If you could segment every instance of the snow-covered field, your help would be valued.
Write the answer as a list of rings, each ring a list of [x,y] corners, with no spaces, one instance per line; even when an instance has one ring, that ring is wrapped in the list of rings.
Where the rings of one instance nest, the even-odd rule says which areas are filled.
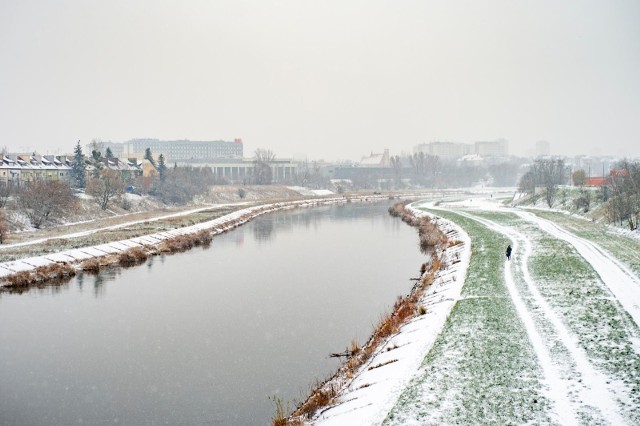
[[[638,278],[640,241],[582,219],[556,213],[502,207],[496,200],[470,199],[449,204],[416,203],[415,206],[459,224],[470,237],[471,256],[457,256],[467,263],[459,262],[443,273],[433,292],[448,302],[439,304],[441,311],[431,311],[405,326],[356,377],[336,401],[336,405],[317,416],[313,424],[393,425],[478,424],[601,424],[622,425],[640,424],[640,282]],[[503,254],[508,243],[514,248],[512,260],[508,262]],[[459,281],[447,277],[463,277],[467,277],[462,288]],[[369,365],[382,365],[372,373]]]

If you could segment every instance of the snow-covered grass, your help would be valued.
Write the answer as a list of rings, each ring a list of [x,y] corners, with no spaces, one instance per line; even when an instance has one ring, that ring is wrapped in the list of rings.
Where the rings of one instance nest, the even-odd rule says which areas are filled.
[[[639,287],[637,277],[621,263],[586,240],[571,235],[535,215],[516,209],[506,209],[496,201],[480,197],[443,201],[432,213],[453,220],[471,235],[472,253],[467,276],[460,298],[431,347],[426,347],[421,365],[412,371],[402,373],[411,377],[385,418],[369,417],[367,403],[377,391],[370,386],[344,396],[349,402],[340,404],[343,413],[351,409],[350,424],[426,425],[437,424],[639,424],[640,360],[640,333],[637,322]],[[608,244],[615,253],[636,246],[614,241],[619,234],[612,232],[606,234],[593,232],[591,221],[560,214],[573,222],[573,232]],[[508,242],[514,247],[513,260],[505,262],[504,251]],[[403,353],[394,351],[392,365],[405,361]],[[407,339],[412,331],[407,326],[396,339]],[[390,370],[378,376],[377,383],[389,380]],[[393,388],[388,391],[393,396],[399,389]],[[320,425],[341,423],[321,421]],[[542,210],[535,210],[539,216],[545,215]]]
[[[612,294],[591,265],[569,243],[553,237],[533,223],[511,213],[492,213],[474,212],[474,215],[514,228],[529,240],[532,248],[527,264],[531,275],[527,279],[535,283],[535,291],[541,295],[548,310],[541,309],[531,292],[525,279],[520,279],[520,289],[526,297],[528,308],[534,317],[543,336],[553,350],[553,361],[564,370],[571,373],[564,378],[566,387],[571,388],[576,397],[571,401],[581,422],[593,423],[607,419],[610,414],[599,412],[584,394],[581,381],[587,381],[584,375],[602,373],[607,377],[603,388],[610,387],[611,401],[619,406],[613,410],[623,413],[624,417],[635,423],[640,422],[637,408],[640,407],[640,352],[638,348],[640,330],[628,313]],[[573,219],[575,228],[594,226],[591,222]],[[549,322],[549,315],[557,318],[557,324]],[[600,389],[601,394],[606,394],[607,389]],[[603,411],[611,407],[598,407]]]
[[[29,240],[16,244],[8,244],[0,246],[0,262],[12,261],[26,257],[38,256],[70,249],[99,245],[116,241],[134,238],[154,233],[191,226],[221,217],[239,208],[226,205],[195,209],[191,211],[167,213],[161,216],[142,216],[142,218],[96,228],[96,223],[85,223],[66,226],[67,233],[48,238],[48,233],[43,233],[43,238]]]
[[[452,213],[439,211],[435,213],[455,221],[471,235],[473,252],[461,300],[456,304],[442,332],[425,358],[419,376],[408,386],[387,418],[384,424],[499,424],[548,423],[550,419],[547,413],[549,402],[543,394],[541,369],[536,363],[533,349],[502,280],[503,270],[503,251],[507,244],[507,239],[474,221]]]
[[[634,231],[635,238],[615,227],[605,225],[573,216],[553,211],[536,210],[531,212],[542,218],[549,220],[562,226],[576,235],[597,243],[611,253],[624,262],[638,275],[640,275],[640,233]]]

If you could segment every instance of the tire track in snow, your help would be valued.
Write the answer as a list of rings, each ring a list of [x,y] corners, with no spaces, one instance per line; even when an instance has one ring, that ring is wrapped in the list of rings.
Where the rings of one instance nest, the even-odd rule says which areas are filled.
[[[593,268],[614,296],[640,328],[640,279],[632,271],[595,243],[573,234],[554,223],[528,212],[520,211],[516,213],[523,219],[535,224],[551,235],[572,245],[578,252]]]
[[[461,215],[474,220],[512,239],[514,251],[517,251],[519,243],[523,245],[522,255],[517,257],[523,276],[524,281],[536,304],[542,309],[544,316],[551,324],[555,330],[559,340],[565,347],[569,353],[582,382],[571,383],[572,390],[577,391],[580,401],[578,402],[598,409],[606,420],[616,425],[626,424],[618,410],[607,384],[608,378],[594,368],[574,335],[570,332],[539,291],[528,270],[528,262],[532,249],[530,239],[520,232],[487,219],[481,218],[465,212],[457,211]],[[511,262],[505,261],[505,282],[514,304],[525,326],[528,335],[542,366],[549,389],[549,397],[555,404],[560,424],[578,424],[575,414],[579,407],[570,397],[569,383],[563,379],[559,366],[553,360],[547,345],[537,329],[536,323],[514,283],[511,268]]]

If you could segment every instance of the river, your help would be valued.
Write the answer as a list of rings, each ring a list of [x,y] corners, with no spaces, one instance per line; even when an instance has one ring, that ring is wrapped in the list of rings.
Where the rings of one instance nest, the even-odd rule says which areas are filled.
[[[331,376],[339,362],[328,354],[343,351],[354,338],[363,344],[382,314],[389,311],[398,295],[408,293],[422,261],[416,231],[386,212],[391,203],[358,203],[302,209],[265,215],[243,226],[214,238],[209,248],[197,248],[185,253],[152,257],[147,263],[133,268],[104,270],[98,275],[81,274],[64,285],[33,289],[21,294],[0,294],[0,425],[114,425],[269,425],[275,406],[268,396],[290,401],[303,399],[314,382]]]

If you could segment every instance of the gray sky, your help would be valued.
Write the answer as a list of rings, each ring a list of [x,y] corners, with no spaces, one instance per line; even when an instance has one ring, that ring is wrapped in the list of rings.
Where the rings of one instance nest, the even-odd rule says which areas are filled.
[[[85,144],[95,139],[118,142],[136,138],[209,140],[243,138],[247,155],[257,148],[271,148],[279,158],[304,155],[312,159],[357,159],[388,147],[393,155],[408,152],[416,144],[437,140],[468,142],[506,138],[512,154],[527,155],[537,140],[549,140],[553,154],[585,154],[640,155],[640,2],[636,0],[578,1],[429,1],[423,0],[255,1],[68,0],[64,1],[0,0],[0,145],[12,151],[71,152],[78,138]]]

